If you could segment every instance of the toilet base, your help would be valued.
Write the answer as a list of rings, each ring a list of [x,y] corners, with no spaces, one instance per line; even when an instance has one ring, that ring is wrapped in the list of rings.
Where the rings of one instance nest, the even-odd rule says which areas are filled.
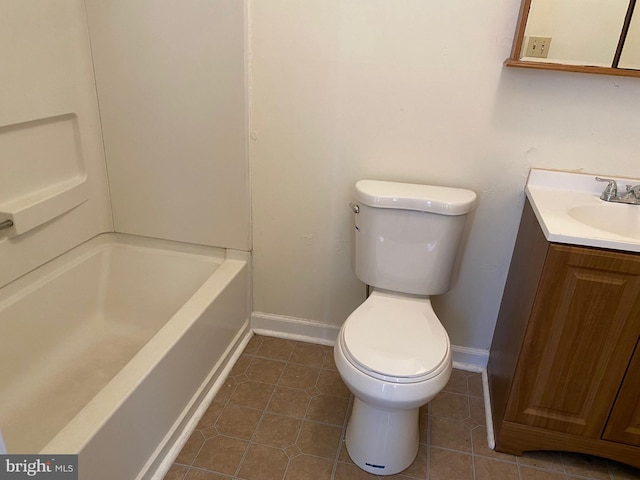
[[[391,475],[402,471],[409,467],[415,459],[418,451],[419,439],[419,408],[407,410],[389,410],[372,406],[355,397],[352,413],[347,426],[345,442],[350,457],[357,466],[366,471],[378,475]]]

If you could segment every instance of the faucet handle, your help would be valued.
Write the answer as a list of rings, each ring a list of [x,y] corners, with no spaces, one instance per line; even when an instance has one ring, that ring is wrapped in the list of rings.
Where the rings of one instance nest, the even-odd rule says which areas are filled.
[[[608,182],[608,183],[600,197],[602,200],[609,201],[613,198],[617,196],[618,189],[616,180],[612,179],[597,177],[596,175],[595,180],[601,182]]]
[[[640,198],[640,184],[636,185],[628,185],[626,186],[626,190],[628,194],[632,194],[636,200],[636,203]]]

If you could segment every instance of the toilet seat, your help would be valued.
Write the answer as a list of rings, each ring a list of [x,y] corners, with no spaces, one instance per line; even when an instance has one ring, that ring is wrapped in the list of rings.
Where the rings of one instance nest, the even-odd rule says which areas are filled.
[[[449,357],[450,343],[447,333],[435,314],[428,298],[418,298],[383,292],[374,291],[365,302],[348,317],[343,326],[339,339],[346,358],[357,369],[375,378],[394,383],[414,383],[423,381],[440,373],[443,365]]]

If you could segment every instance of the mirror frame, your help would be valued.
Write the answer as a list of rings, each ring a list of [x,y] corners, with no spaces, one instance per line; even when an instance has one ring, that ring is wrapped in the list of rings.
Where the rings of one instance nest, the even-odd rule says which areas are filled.
[[[640,77],[640,70],[636,70],[619,68],[582,65],[573,65],[545,62],[538,62],[523,60],[520,59],[520,54],[524,41],[524,35],[532,0],[522,0],[513,43],[510,57],[505,61],[504,65],[510,67],[563,71],[621,76]]]

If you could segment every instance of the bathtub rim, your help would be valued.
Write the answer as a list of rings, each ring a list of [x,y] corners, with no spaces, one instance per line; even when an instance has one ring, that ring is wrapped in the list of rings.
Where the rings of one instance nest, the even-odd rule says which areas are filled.
[[[8,283],[0,287],[0,310],[33,292],[46,283],[70,270],[95,254],[112,246],[128,246],[136,249],[153,250],[160,250],[169,254],[183,254],[198,256],[209,262],[220,264],[227,258],[246,259],[240,255],[235,255],[229,252],[224,248],[190,244],[172,241],[112,232],[108,232],[99,234],[54,258]]]
[[[111,232],[100,234],[27,273],[10,283],[0,288],[0,309],[5,307],[24,297],[105,249],[113,247],[121,247],[155,251],[162,255],[192,255],[202,257],[203,261],[215,263],[216,269],[180,308],[111,380],[40,450],[41,454],[79,453],[109,420],[148,376],[160,359],[177,344],[191,326],[208,308],[242,269],[250,265],[250,253],[230,250],[218,247],[211,247]]]

